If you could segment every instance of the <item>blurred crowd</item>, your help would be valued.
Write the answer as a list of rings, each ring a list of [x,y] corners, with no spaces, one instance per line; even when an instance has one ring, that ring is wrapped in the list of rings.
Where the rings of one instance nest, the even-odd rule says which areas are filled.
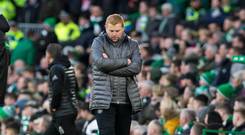
[[[44,56],[46,47],[50,43],[60,43],[63,47],[63,53],[68,56],[75,69],[79,87],[80,107],[76,122],[79,135],[96,135],[99,131],[94,117],[88,108],[90,94],[92,87],[90,48],[94,37],[104,30],[105,18],[112,13],[120,13],[125,19],[125,32],[138,41],[143,62],[142,72],[137,76],[143,107],[143,111],[132,116],[131,135],[201,135],[203,130],[245,131],[245,0],[239,0],[0,0],[0,11],[9,21],[11,27],[6,36],[11,54],[11,63],[9,67],[7,92],[4,99],[5,103],[0,109],[1,135],[42,135],[47,128],[51,120],[47,98],[48,94],[48,65]],[[24,30],[20,27],[19,23],[25,23],[28,27]],[[207,133],[214,135],[219,133]],[[230,135],[235,133],[226,133]]]

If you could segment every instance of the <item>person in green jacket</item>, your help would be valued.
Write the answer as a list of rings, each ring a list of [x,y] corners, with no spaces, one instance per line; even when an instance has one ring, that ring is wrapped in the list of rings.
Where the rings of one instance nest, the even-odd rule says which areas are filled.
[[[11,64],[14,64],[15,61],[19,59],[23,60],[24,61],[26,65],[30,66],[34,65],[35,61],[36,51],[34,46],[33,39],[35,35],[33,34],[36,34],[30,31],[29,33],[28,31],[28,35],[27,37],[20,40],[17,46],[13,51],[11,55]]]

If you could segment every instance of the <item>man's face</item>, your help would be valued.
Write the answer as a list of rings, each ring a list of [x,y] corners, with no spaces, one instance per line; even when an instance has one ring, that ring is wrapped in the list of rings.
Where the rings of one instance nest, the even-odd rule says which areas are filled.
[[[114,42],[120,41],[119,40],[122,36],[124,32],[124,29],[121,23],[115,24],[115,25],[108,23],[107,25],[106,23],[105,29],[106,27],[106,32],[109,38]]]
[[[15,103],[15,99],[10,97],[5,97],[4,102],[5,105],[13,105]]]
[[[191,128],[190,135],[196,135],[194,128]]]
[[[237,101],[235,101],[233,109],[236,110],[238,110],[241,106],[241,104]]]
[[[52,59],[50,53],[46,51],[45,57],[49,65],[52,61],[50,60]]]
[[[86,114],[88,114],[86,110],[81,109],[79,113],[80,117],[86,120],[88,115]]]
[[[183,112],[181,112],[180,115],[180,125],[183,126],[187,123],[186,118],[187,117],[185,117]]]
[[[239,112],[234,112],[233,115],[233,125],[235,126],[239,126],[238,123],[239,119],[240,121],[240,116]]]

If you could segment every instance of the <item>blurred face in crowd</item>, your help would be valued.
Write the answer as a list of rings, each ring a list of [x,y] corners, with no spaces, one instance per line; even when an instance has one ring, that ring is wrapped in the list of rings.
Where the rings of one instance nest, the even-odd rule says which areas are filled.
[[[220,54],[216,54],[215,57],[215,62],[218,66],[222,61],[223,59]]]
[[[4,100],[4,105],[12,105],[17,101],[15,99],[9,96],[6,96]]]
[[[82,16],[82,17],[79,18],[79,26],[82,27],[83,27],[89,23],[89,20],[86,18]]]
[[[181,73],[184,74],[188,72],[188,65],[186,63],[182,62],[181,65],[180,70],[181,68]]]
[[[225,19],[223,26],[223,28],[226,32],[227,31],[231,28],[232,28],[233,25],[231,20],[229,19]]]
[[[191,128],[190,135],[198,135],[195,131],[195,129],[193,128]]]
[[[236,128],[237,127],[241,125],[245,122],[245,120],[242,115],[242,112],[241,111],[237,111],[235,110],[233,114],[233,124]]]
[[[196,112],[197,111],[204,105],[201,105],[200,101],[196,100],[193,100],[193,108]]]
[[[207,86],[208,85],[206,81],[201,78],[199,81],[200,86]]]
[[[102,12],[100,7],[98,6],[91,6],[90,13],[91,11],[91,16],[98,17],[100,17],[101,16],[103,12]]]
[[[218,52],[221,57],[224,58],[225,58],[228,52],[227,48],[226,48],[225,44],[222,44],[219,48]]]
[[[163,75],[163,77],[162,75],[159,81],[160,85],[163,86],[169,86],[170,84],[169,80],[167,79],[167,75]]]
[[[146,2],[142,1],[143,2],[140,2],[139,8],[139,12],[142,14],[146,14],[148,11],[148,7]]]
[[[45,57],[49,65],[50,64],[51,64],[53,60],[53,58],[52,58],[50,53],[46,51],[46,53]]]
[[[211,39],[213,44],[218,44],[220,42],[221,38],[221,34],[218,32],[212,34],[212,38]]]
[[[105,25],[106,31],[106,32],[109,38],[114,42],[118,42],[122,37],[124,33],[124,28],[122,24],[120,23],[118,23],[114,25],[110,23],[108,23]]]
[[[18,90],[21,90],[26,88],[27,86],[27,82],[25,78],[24,77],[20,77],[17,81],[17,86]]]
[[[25,64],[23,60],[16,60],[14,64],[14,67],[15,73],[22,71],[25,67]]]
[[[245,19],[245,9],[241,9],[241,11],[239,13],[239,17],[243,22]]]
[[[220,30],[220,28],[218,24],[216,23],[210,23],[208,26],[208,30],[211,32],[216,32]]]
[[[198,0],[194,0],[191,2],[191,6],[196,9],[198,9],[200,6],[200,1]]]
[[[183,30],[184,30],[184,26],[180,24],[177,24],[175,28],[175,32],[178,38],[179,37],[180,37]]]
[[[233,26],[238,29],[239,28],[240,28],[242,23],[241,20],[237,20],[233,22]]]
[[[171,38],[166,38],[164,41],[163,47],[166,49],[168,49],[172,47],[173,45],[173,39]]]
[[[141,97],[151,97],[152,95],[152,91],[150,87],[150,85],[149,87],[146,83],[145,85],[144,82],[139,82],[139,92]]]
[[[167,8],[162,8],[162,15],[166,17],[170,15],[171,15],[171,9]]]
[[[170,73],[175,74],[179,72],[179,67],[178,67],[173,63],[171,63],[170,68]]]
[[[203,42],[207,41],[208,37],[207,34],[208,36],[208,30],[204,29],[200,29],[198,32],[199,40]]]
[[[210,60],[212,60],[214,58],[216,51],[217,50],[215,50],[210,46],[211,47],[207,47],[205,51],[205,57]]]
[[[86,110],[80,109],[79,114],[78,115],[82,118],[86,120],[88,120],[89,112]]]
[[[44,133],[47,129],[48,125],[48,121],[43,118],[45,117],[40,117],[42,118],[39,118],[33,121],[33,130],[37,132],[38,133]]]
[[[218,8],[220,5],[220,0],[212,0],[211,3],[212,8]]]
[[[154,123],[154,121],[150,122],[147,128],[147,135],[161,135],[161,127]]]
[[[12,128],[7,128],[6,131],[5,135],[17,135],[19,133],[15,133],[17,132]]]
[[[189,99],[192,98],[193,94],[192,89],[191,87],[187,87],[184,89],[183,98],[183,99],[187,101],[187,103]]]
[[[186,29],[182,31],[181,34],[181,39],[185,41],[189,41],[191,38],[191,34],[189,30]]]
[[[233,86],[234,87],[239,87],[240,86],[242,82],[242,77],[241,79],[242,74],[238,75],[240,76],[236,75],[232,75],[231,78],[231,83]]]
[[[153,6],[149,8],[149,16],[154,18],[155,17],[156,17],[158,13],[156,7]]]
[[[30,106],[26,106],[26,108],[25,106],[22,112],[22,115],[25,116],[32,116],[35,111],[35,109],[34,108]]]
[[[239,120],[239,112],[235,112],[234,110],[233,116],[233,120],[232,118],[233,122],[233,125],[236,126],[237,126],[237,120]]]
[[[243,47],[243,43],[239,40],[239,37],[235,36],[237,37],[234,37],[232,41],[232,45],[233,47],[242,48]]]
[[[44,57],[43,57],[40,62],[40,67],[44,69],[47,69],[48,67],[48,62],[46,58]]]
[[[140,46],[140,49],[141,57],[144,61],[145,60],[149,58],[149,55],[145,47]]]
[[[244,107],[243,103],[236,101],[235,101],[233,109],[236,110],[238,110],[240,108],[245,109],[245,105]]]
[[[188,123],[188,119],[184,113],[182,111],[180,114],[180,125],[183,126]]]
[[[61,23],[62,22],[66,24],[70,21],[70,17],[68,15],[66,16],[60,16]]]

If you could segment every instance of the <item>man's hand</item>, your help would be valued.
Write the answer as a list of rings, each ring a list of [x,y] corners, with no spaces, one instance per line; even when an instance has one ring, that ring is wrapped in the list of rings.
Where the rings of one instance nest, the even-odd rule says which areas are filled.
[[[105,53],[102,54],[103,58],[108,58],[107,54]]]
[[[129,58],[128,60],[128,64],[129,66],[132,62]]]

